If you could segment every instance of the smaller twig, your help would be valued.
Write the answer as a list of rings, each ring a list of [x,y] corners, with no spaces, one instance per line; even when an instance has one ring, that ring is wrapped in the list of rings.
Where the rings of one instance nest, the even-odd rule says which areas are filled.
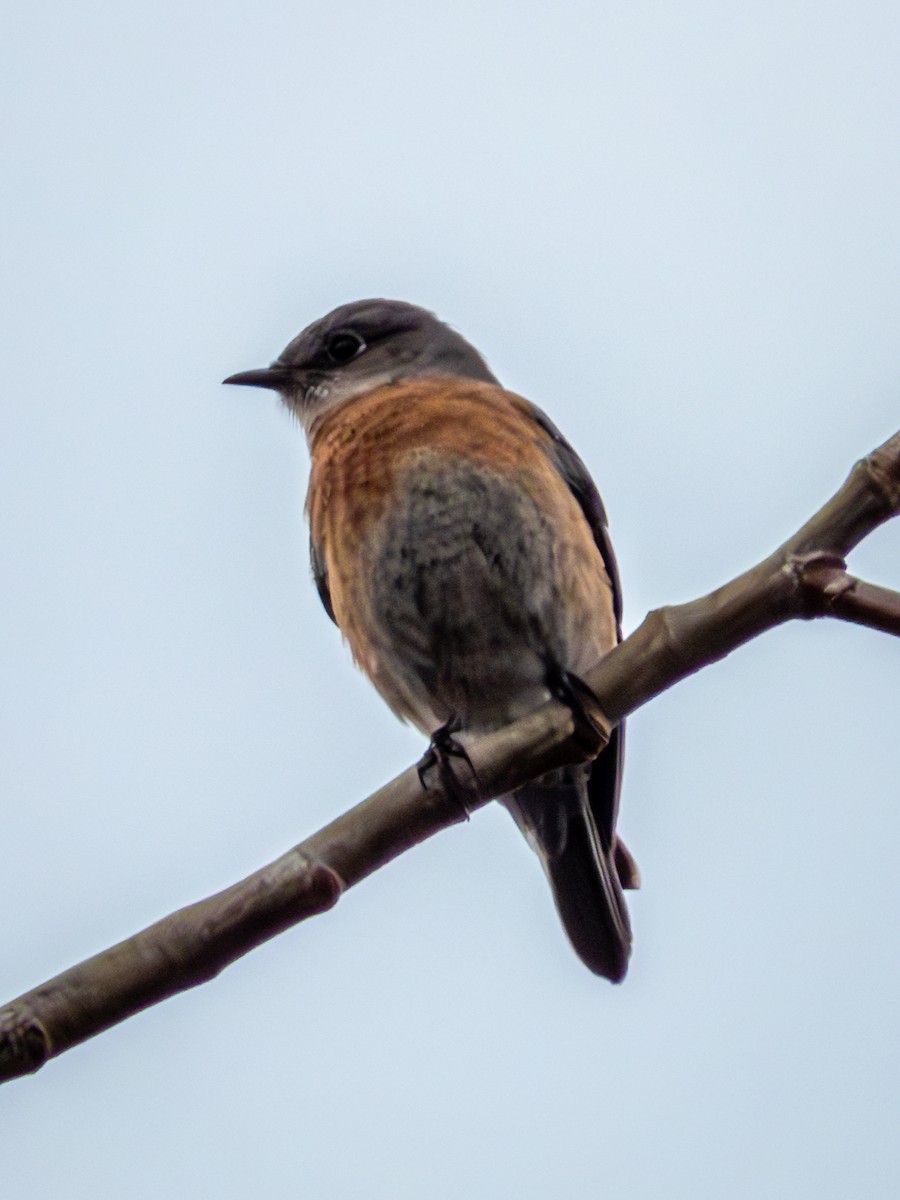
[[[813,615],[834,617],[900,637],[900,592],[863,581],[847,572],[838,561],[832,565],[822,561],[814,562],[802,571],[802,582],[807,591],[811,605],[818,610]]]

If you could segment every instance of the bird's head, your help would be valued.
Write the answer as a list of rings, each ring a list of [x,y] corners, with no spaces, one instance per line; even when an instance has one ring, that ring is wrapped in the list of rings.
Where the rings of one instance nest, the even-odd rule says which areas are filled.
[[[497,383],[481,355],[461,336],[426,310],[401,301],[370,299],[343,305],[301,331],[269,367],[237,373],[226,379],[224,383],[275,389],[303,424],[308,434],[325,413],[353,398],[381,386],[420,377],[444,375]]]

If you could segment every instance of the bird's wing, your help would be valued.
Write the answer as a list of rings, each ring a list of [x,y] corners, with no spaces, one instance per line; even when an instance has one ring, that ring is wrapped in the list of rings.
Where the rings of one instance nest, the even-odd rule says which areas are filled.
[[[589,525],[611,583],[613,609],[616,622],[617,638],[621,641],[622,596],[618,568],[609,533],[604,504],[585,464],[560,431],[541,409],[527,401],[523,401],[531,417],[546,436],[542,443],[552,462],[577,501]],[[624,747],[624,721],[613,730],[609,745],[594,763],[588,786],[591,811],[603,844],[608,853],[614,852],[615,830],[621,787]]]
[[[546,414],[535,405],[527,401],[523,401],[531,417],[550,441],[543,443],[552,462],[578,502],[587,521],[611,582],[614,613],[617,625],[617,635],[621,639],[622,598],[618,568],[608,529],[606,510],[598,491],[583,461],[564,436]]]
[[[333,622],[337,624],[328,583],[327,569],[324,560],[314,540],[310,540],[310,557],[313,577],[318,594],[327,613]]]

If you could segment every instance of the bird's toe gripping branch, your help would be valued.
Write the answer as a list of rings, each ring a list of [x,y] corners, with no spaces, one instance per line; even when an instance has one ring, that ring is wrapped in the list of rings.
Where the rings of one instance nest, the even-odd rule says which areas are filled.
[[[462,820],[469,820],[470,810],[466,802],[466,790],[457,777],[452,765],[452,759],[464,761],[471,775],[476,794],[479,789],[478,775],[466,749],[454,736],[462,727],[458,717],[453,715],[433,733],[428,748],[417,766],[417,773],[423,790],[429,791],[428,775],[435,770],[446,796],[459,806]]]
[[[611,726],[601,707],[599,699],[591,687],[579,676],[572,672],[557,668],[549,673],[548,685],[554,699],[568,708],[573,718],[573,744],[583,756],[584,761],[590,761],[597,757],[609,741]]]

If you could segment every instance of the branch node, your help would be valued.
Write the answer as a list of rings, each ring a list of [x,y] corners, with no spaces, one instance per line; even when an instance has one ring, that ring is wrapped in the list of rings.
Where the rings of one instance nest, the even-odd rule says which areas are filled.
[[[0,1082],[4,1082],[39,1070],[51,1056],[51,1046],[49,1034],[42,1023],[26,1010],[13,1007],[0,1013]]]
[[[897,439],[892,439],[889,443],[876,449],[857,463],[857,468],[866,474],[872,489],[883,502],[888,513],[895,514],[900,510],[900,459],[892,443]]]
[[[809,553],[791,556],[789,564],[795,575],[801,596],[801,617],[808,620],[830,615],[837,599],[856,585],[856,579],[847,573],[845,560],[839,555],[828,551],[813,551]]]
[[[649,611],[644,621],[650,632],[655,652],[664,656],[665,661],[674,671],[681,672],[689,659],[689,655],[683,646],[677,628],[678,620],[680,616],[677,605],[666,605]]]

